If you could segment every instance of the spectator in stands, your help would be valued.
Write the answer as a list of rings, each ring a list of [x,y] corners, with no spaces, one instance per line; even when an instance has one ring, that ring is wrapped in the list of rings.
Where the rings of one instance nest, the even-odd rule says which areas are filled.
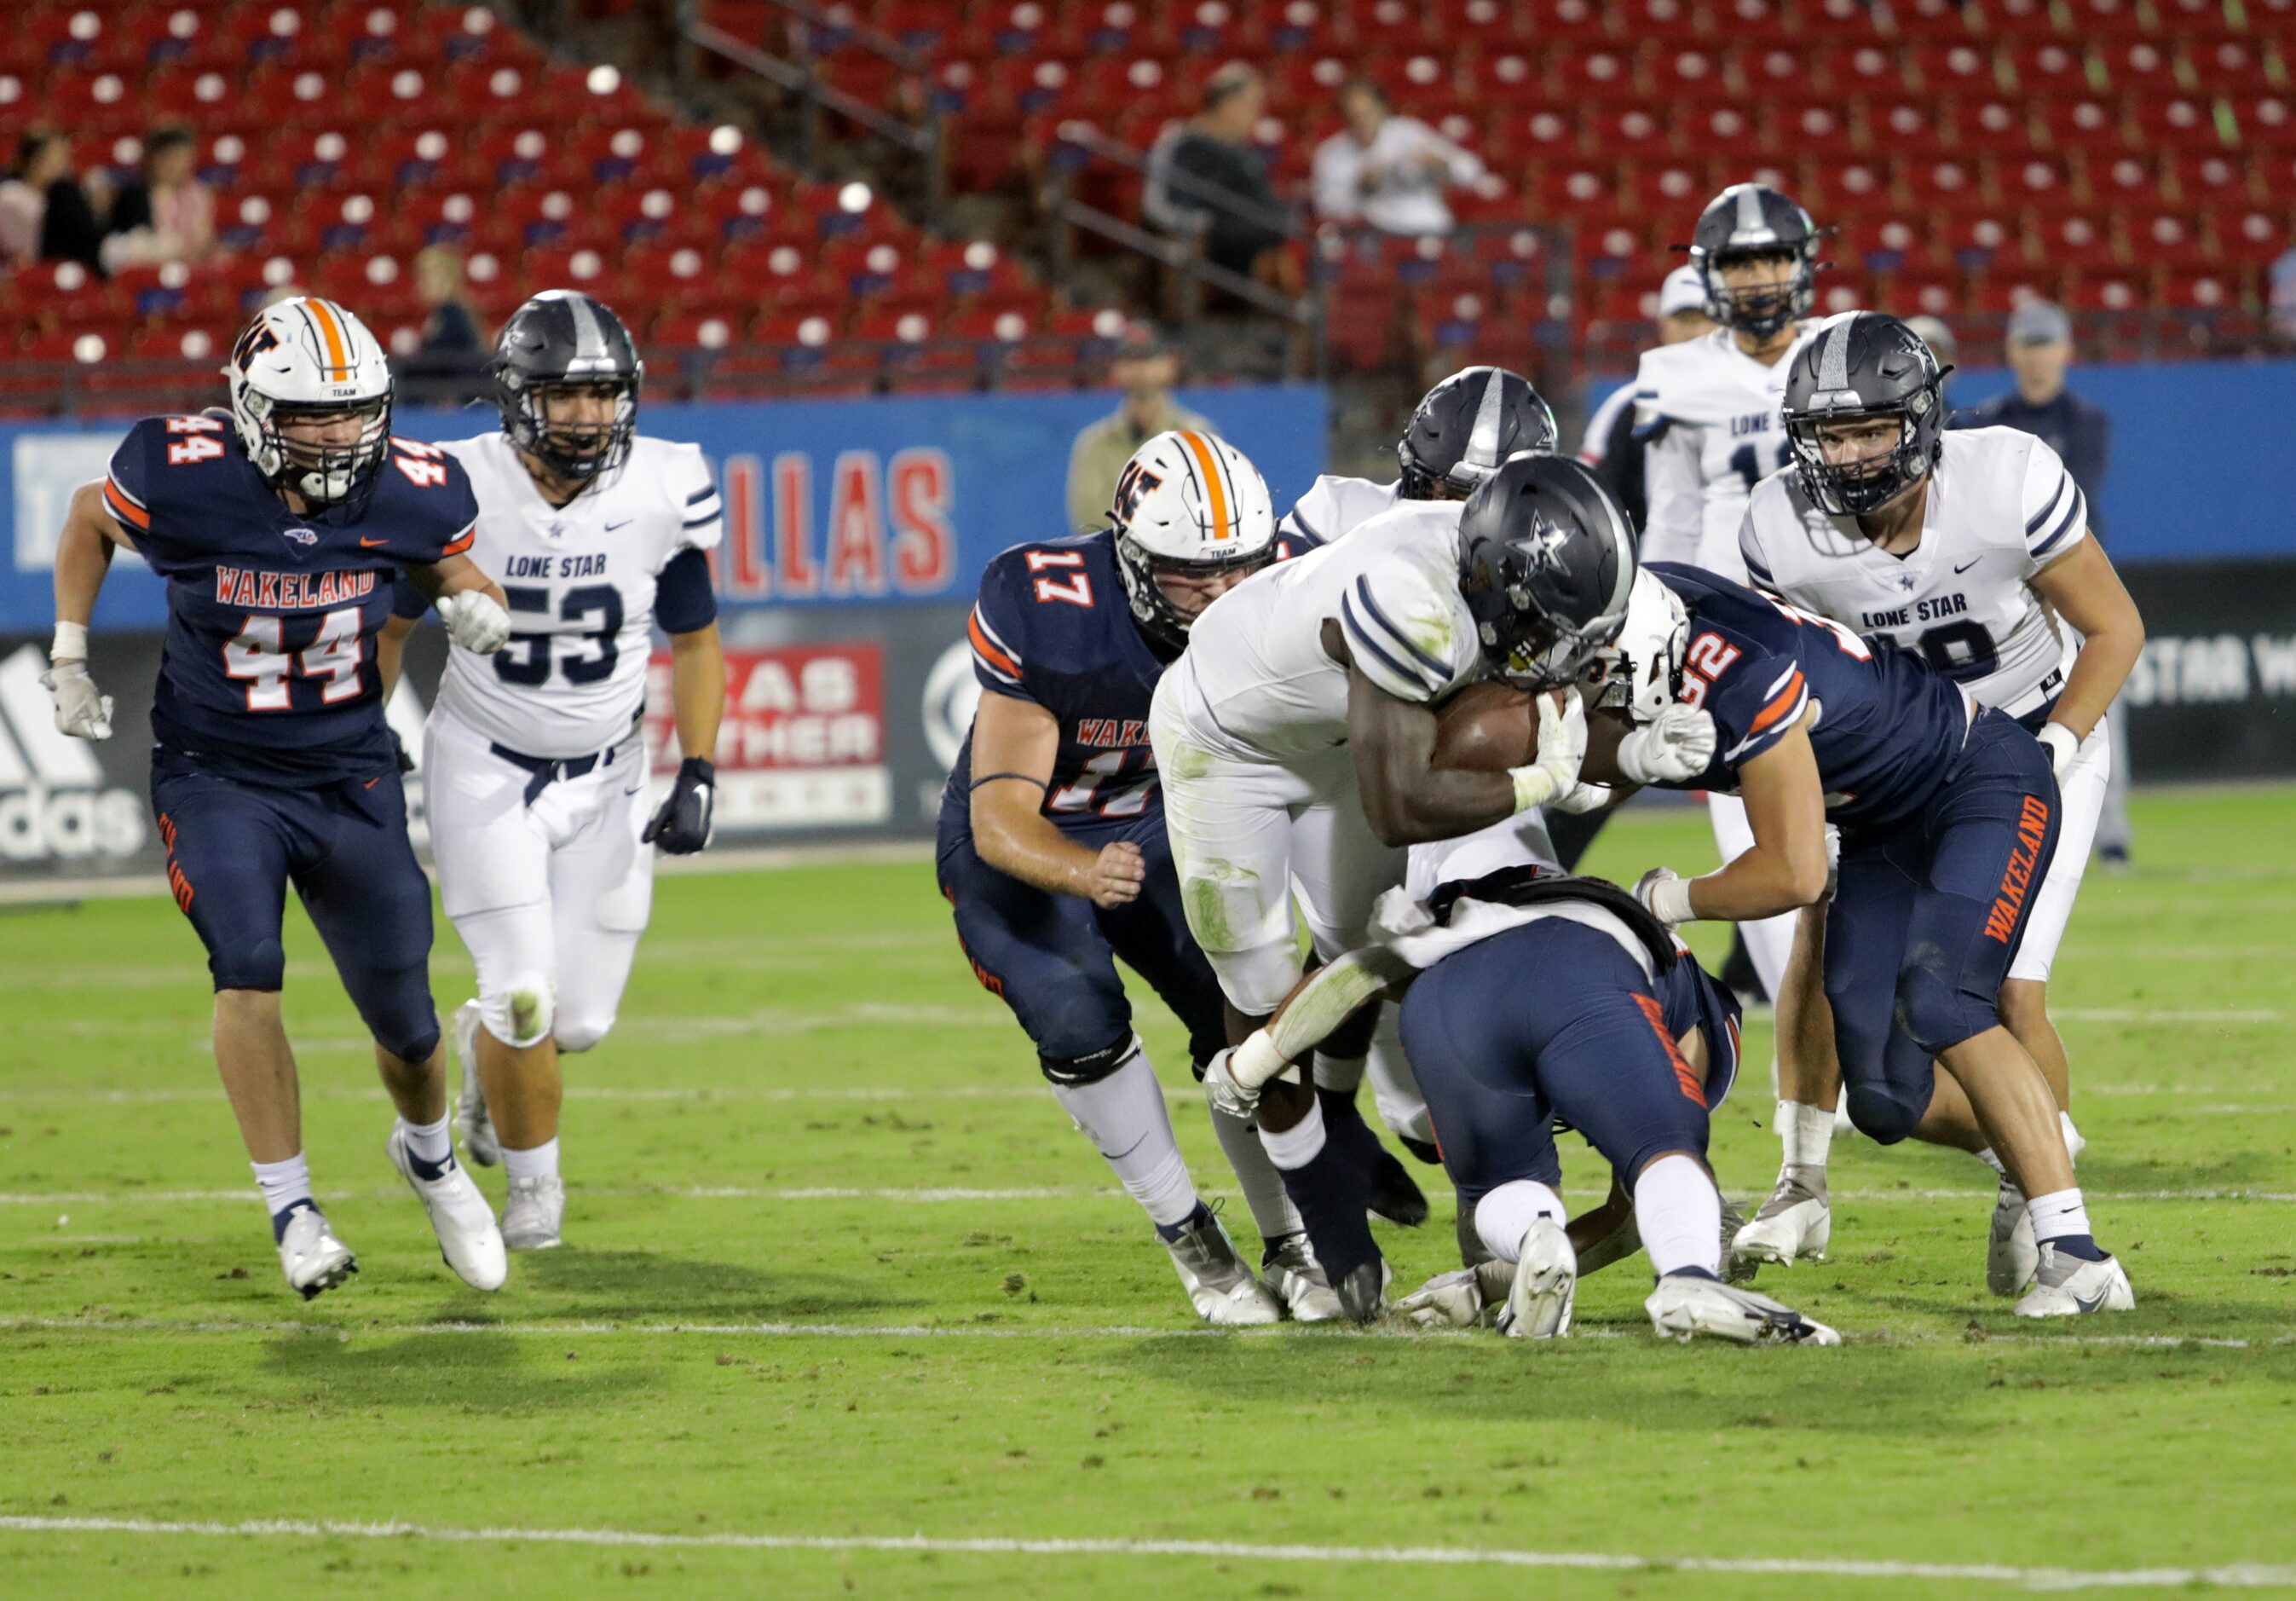
[[[1201,111],[1185,123],[1168,127],[1151,151],[1143,204],[1148,221],[1168,234],[1201,239],[1208,261],[1242,275],[1279,283],[1284,275],[1280,248],[1290,235],[1292,219],[1271,184],[1267,156],[1252,144],[1252,134],[1267,105],[1264,82],[1257,71],[1239,62],[1224,66],[1204,84]]]
[[[477,397],[481,391],[480,379],[489,351],[474,315],[463,297],[464,279],[462,259],[451,249],[431,245],[417,252],[413,260],[415,295],[426,309],[420,346],[410,355],[394,363],[395,370],[409,380],[423,399],[449,405]]]
[[[2007,426],[2033,434],[2047,443],[2062,460],[2087,502],[2091,531],[2102,538],[2099,493],[2107,472],[2110,427],[2106,414],[2070,390],[2066,375],[2074,354],[2070,317],[2055,304],[2037,300],[2025,302],[2009,317],[2006,332],[2006,359],[2016,379],[2013,390],[1952,416],[1953,427]],[[2130,862],[2133,837],[2128,811],[2128,772],[2125,718],[2109,718],[2112,745],[2110,782],[2095,836],[2095,850],[2107,866],[2124,867]]]
[[[0,258],[11,269],[38,260],[77,261],[101,272],[100,248],[103,231],[87,193],[73,169],[69,139],[56,132],[35,129],[20,136],[10,177],[0,187]]]
[[[1638,532],[1646,517],[1643,443],[1634,437],[1633,382],[1628,381],[1613,390],[1590,416],[1579,456],[1619,497]],[[1705,285],[1698,268],[1686,265],[1671,270],[1662,283],[1659,298],[1657,327],[1660,344],[1676,344],[1710,332],[1718,325],[1705,314]]]
[[[152,131],[135,178],[120,190],[112,205],[102,256],[108,269],[180,262],[195,265],[214,254],[217,245],[213,193],[196,177],[196,142],[191,130],[183,125],[166,125]]]
[[[2274,261],[2269,270],[2267,301],[2267,319],[2271,331],[2284,341],[2296,343],[2296,249],[2292,249]]]
[[[1366,76],[1349,79],[1339,92],[1338,108],[1347,126],[1324,141],[1314,153],[1312,171],[1315,209],[1321,220],[1342,224],[1362,224],[1385,233],[1413,235],[1448,234],[1455,221],[1442,194],[1446,187],[1475,184],[1486,172],[1480,160],[1417,119],[1392,114],[1384,88]]]
[[[1105,525],[1121,470],[1142,443],[1158,432],[1178,430],[1218,433],[1210,421],[1179,406],[1170,393],[1178,375],[1177,356],[1152,325],[1136,322],[1127,329],[1111,369],[1111,382],[1124,391],[1123,401],[1113,414],[1085,428],[1072,443],[1066,503],[1071,526],[1082,532]]]

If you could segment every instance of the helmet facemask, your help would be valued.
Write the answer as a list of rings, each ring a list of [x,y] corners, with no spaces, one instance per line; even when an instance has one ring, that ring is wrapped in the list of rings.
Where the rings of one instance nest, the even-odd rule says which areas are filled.
[[[335,507],[356,511],[373,495],[376,476],[389,450],[392,403],[390,394],[355,402],[291,402],[278,400],[250,386],[240,398],[239,407],[258,434],[258,446],[250,455],[273,488],[292,491],[315,510]],[[344,417],[356,417],[360,426],[355,439],[344,444],[322,444],[287,431],[295,425]]]
[[[1679,598],[1652,573],[1637,571],[1624,623],[1612,645],[1599,653],[1586,677],[1597,709],[1621,712],[1636,726],[1648,725],[1669,704],[1679,700],[1690,630],[1687,612]]]
[[[496,374],[498,404],[504,429],[516,446],[563,481],[584,485],[611,476],[627,462],[634,442],[641,380],[636,375],[619,374],[531,381],[514,367],[498,365]],[[613,412],[610,419],[592,423],[551,420],[553,396],[611,390]]]
[[[1119,570],[1135,620],[1145,636],[1161,650],[1176,656],[1185,647],[1189,628],[1202,611],[1185,612],[1160,581],[1167,576],[1198,578],[1220,574],[1245,575],[1272,563],[1276,554],[1273,545],[1222,557],[1193,562],[1154,554],[1120,526],[1114,535]]]
[[[1705,286],[1708,315],[1722,325],[1759,340],[1770,339],[1808,313],[1815,302],[1815,242],[1807,250],[1784,247],[1728,252],[1699,260]],[[1771,260],[1789,265],[1792,271],[1783,283],[1733,288],[1725,282],[1724,268],[1739,262]]]
[[[1936,439],[1921,426],[1918,413],[1935,410],[1942,405],[1938,387],[1931,383],[1902,402],[1884,406],[1849,408],[1788,417],[1788,440],[1804,489],[1818,509],[1833,516],[1863,516],[1880,512],[1921,482],[1933,465],[1937,450]],[[1884,421],[1896,423],[1897,440],[1886,449],[1869,451],[1844,463],[1829,459],[1825,435],[1846,424]]]

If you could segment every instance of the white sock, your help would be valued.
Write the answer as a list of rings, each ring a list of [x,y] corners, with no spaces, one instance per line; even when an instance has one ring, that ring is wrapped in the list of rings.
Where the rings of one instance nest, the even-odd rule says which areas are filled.
[[[2070,1236],[2090,1236],[2093,1232],[2080,1189],[2076,1186],[2029,1199],[2029,1214],[2032,1219],[2037,1243]]]
[[[1288,1170],[1305,1167],[1325,1147],[1326,1133],[1319,1102],[1310,1098],[1306,1117],[1290,1129],[1274,1131],[1262,1123],[1259,1132],[1263,1147],[1276,1168]]]
[[[1537,1217],[1546,1216],[1560,1223],[1568,1219],[1560,1195],[1549,1186],[1537,1180],[1521,1179],[1503,1183],[1484,1195],[1475,1206],[1474,1223],[1479,1238],[1496,1257],[1507,1262],[1519,1262],[1521,1243]]]
[[[2077,1162],[2087,1143],[2068,1112],[2060,1111],[2061,1128],[2065,1139],[2070,1161]]]
[[[539,1145],[523,1150],[513,1149],[505,1145],[502,1147],[502,1157],[506,1177],[512,1179],[556,1177],[559,1172],[559,1139],[554,1137]]]
[[[1105,1078],[1090,1084],[1053,1087],[1057,1099],[1107,1162],[1127,1191],[1143,1206],[1154,1224],[1169,1227],[1185,1220],[1198,1205],[1195,1190],[1174,1136],[1160,1084],[1144,1050],[1136,1048],[1122,1065]]]
[[[1644,1168],[1634,1186],[1635,1213],[1638,1232],[1655,1274],[1660,1277],[1681,1268],[1694,1268],[1718,1273],[1720,1260],[1720,1195],[1707,1170],[1689,1155],[1677,1154],[1660,1158]]]
[[[315,1203],[307,1155],[299,1151],[288,1159],[270,1163],[254,1162],[250,1164],[267,1210],[275,1218],[298,1201]]]
[[[1237,1179],[1254,1224],[1263,1241],[1301,1231],[1305,1226],[1250,1120],[1212,1110],[1210,1116],[1215,1135]]]
[[[1356,1092],[1364,1076],[1366,1063],[1365,1057],[1340,1058],[1317,1052],[1313,1060],[1314,1084],[1319,1089],[1351,1095]]]
[[[423,1125],[415,1124],[402,1118],[400,1121],[406,1131],[406,1145],[410,1155],[427,1164],[437,1166],[452,1160],[453,1153],[449,1114],[443,1114],[436,1122]]]
[[[1784,1165],[1810,1167],[1822,1170],[1826,1167],[1835,1124],[1834,1111],[1782,1098],[1776,1103],[1776,1123],[1784,1144]]]

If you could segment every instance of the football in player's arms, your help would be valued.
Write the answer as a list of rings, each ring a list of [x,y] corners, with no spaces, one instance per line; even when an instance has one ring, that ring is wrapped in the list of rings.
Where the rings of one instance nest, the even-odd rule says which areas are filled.
[[[437,603],[455,640],[478,653],[499,650],[510,632],[502,590],[468,559],[476,506],[462,467],[438,449],[390,436],[392,383],[382,349],[356,316],[327,300],[293,299],[265,310],[239,335],[227,365],[229,410],[144,420],[127,433],[102,481],[75,495],[55,555],[58,622],[50,683],[63,733],[109,738],[111,705],[86,670],[86,628],[114,546],[137,550],[166,583],[169,620],[152,714],[152,797],[176,899],[206,948],[215,989],[213,1049],[267,1208],[286,1280],[307,1299],[343,1283],[357,1264],[316,1206],[302,1141],[297,1068],[281,1018],[283,896],[292,883],[374,1041],[379,1072],[398,1112],[386,1151],[427,1210],[448,1265],[475,1288],[496,1289],[505,1278],[504,1250],[489,1206],[454,1157],[445,1100],[443,1051],[427,973],[432,931],[429,883],[413,853],[375,646],[400,574]]]

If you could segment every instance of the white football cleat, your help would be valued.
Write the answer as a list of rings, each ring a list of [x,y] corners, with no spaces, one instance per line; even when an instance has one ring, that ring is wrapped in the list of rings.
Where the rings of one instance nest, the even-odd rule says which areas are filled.
[[[487,1168],[499,1164],[502,1148],[490,1120],[477,1059],[477,1036],[483,1023],[479,1001],[468,1000],[454,1014],[452,1038],[461,1087],[453,1120],[465,1155],[474,1163]]]
[[[1193,1221],[1182,1224],[1177,1238],[1162,1242],[1199,1317],[1216,1326],[1254,1326],[1273,1324],[1282,1320],[1281,1303],[1242,1262],[1217,1216],[1206,1210]]]
[[[1303,1230],[1283,1237],[1277,1248],[1264,1260],[1261,1274],[1265,1285],[1283,1303],[1292,1319],[1304,1324],[1333,1320],[1342,1316],[1342,1308]]]
[[[307,1301],[347,1282],[358,1269],[354,1252],[333,1235],[324,1215],[313,1206],[297,1206],[276,1245],[287,1281]]]
[[[1738,1230],[1730,1248],[1733,1260],[1790,1265],[1799,1260],[1824,1261],[1830,1241],[1830,1205],[1822,1174],[1814,1186],[1806,1183],[1794,1169],[1781,1173],[1776,1187],[1752,1220]]]
[[[2105,1310],[2126,1311],[2135,1309],[2133,1288],[2122,1266],[2112,1255],[2096,1261],[2060,1253],[2053,1243],[2044,1242],[2038,1247],[2038,1261],[2032,1286],[2013,1309],[2017,1316],[2030,1318],[2080,1316]]]
[[[2006,1184],[1999,1186],[1988,1230],[1986,1279],[1988,1291],[1996,1296],[2015,1295],[2033,1283],[2039,1258],[2029,1207],[2021,1192]]]
[[[560,1246],[566,1194],[562,1178],[555,1175],[510,1178],[500,1226],[503,1244],[508,1250],[543,1250]]]
[[[1567,1335],[1571,1320],[1578,1266],[1576,1254],[1561,1222],[1540,1214],[1523,1236],[1510,1292],[1496,1322],[1500,1334],[1513,1338],[1547,1339]]]
[[[471,1286],[486,1292],[498,1289],[507,1278],[505,1246],[492,1210],[465,1170],[451,1160],[439,1179],[424,1179],[414,1171],[406,1147],[404,1121],[395,1122],[386,1147],[388,1157],[422,1203],[439,1244],[443,1260]]]
[[[1685,1342],[1704,1334],[1748,1344],[1769,1342],[1833,1346],[1841,1343],[1839,1332],[1808,1318],[1763,1294],[1696,1274],[1678,1273],[1661,1277],[1644,1305],[1660,1337]]]

